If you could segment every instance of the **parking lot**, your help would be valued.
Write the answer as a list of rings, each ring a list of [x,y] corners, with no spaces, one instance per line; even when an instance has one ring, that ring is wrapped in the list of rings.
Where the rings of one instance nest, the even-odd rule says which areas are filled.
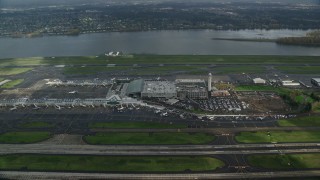
[[[234,97],[213,97],[207,100],[196,100],[196,101],[199,105],[199,106],[202,110],[216,112],[240,112],[243,108],[241,102]]]

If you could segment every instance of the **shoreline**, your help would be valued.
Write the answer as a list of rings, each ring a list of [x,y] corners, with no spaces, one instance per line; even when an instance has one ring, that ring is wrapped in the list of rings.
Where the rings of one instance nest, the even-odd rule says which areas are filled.
[[[58,36],[76,37],[82,35],[92,34],[109,33],[130,33],[149,32],[170,31],[218,31],[216,32],[227,31],[233,32],[242,31],[267,31],[265,32],[272,31],[304,31],[308,31],[319,30],[317,29],[199,29],[196,28],[192,29],[166,29],[146,30],[134,30],[120,31],[122,30],[116,31],[101,30],[99,31],[81,32],[77,34],[71,34],[60,32],[62,33],[56,33],[52,34],[46,33],[42,33],[34,35],[29,35],[33,33],[26,34],[12,35],[0,35],[0,38],[7,38],[18,39],[23,38],[28,39],[46,37],[60,37]],[[224,40],[245,41],[250,41],[250,38],[243,38],[246,40],[242,40],[242,38],[215,38],[213,39],[220,40]],[[261,42],[270,42],[268,41],[260,41]],[[256,41],[256,42],[260,42],[258,41]]]

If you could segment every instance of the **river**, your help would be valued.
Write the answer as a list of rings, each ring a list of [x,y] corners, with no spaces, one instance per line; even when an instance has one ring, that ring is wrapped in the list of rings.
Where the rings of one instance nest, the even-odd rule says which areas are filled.
[[[303,36],[308,32],[303,30],[251,30],[229,31],[203,30],[187,30],[183,31],[171,30],[166,31],[130,32],[94,33],[90,34],[84,34],[77,36],[50,36],[34,38],[0,38],[0,58],[36,57],[43,56],[84,56],[101,54],[107,51],[122,51],[127,54],[131,53],[142,54],[140,53],[153,54],[188,54],[211,55],[295,55],[320,56],[320,47],[310,47],[294,46],[278,45],[272,42],[249,42],[221,40],[212,40],[212,38],[274,38],[290,36]]]

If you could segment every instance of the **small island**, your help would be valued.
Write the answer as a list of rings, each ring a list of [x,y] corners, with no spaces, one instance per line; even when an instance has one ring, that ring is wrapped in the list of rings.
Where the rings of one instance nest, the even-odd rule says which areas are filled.
[[[276,43],[278,44],[291,45],[309,46],[320,46],[320,30],[316,31],[314,31],[307,33],[308,34],[304,37],[286,37],[277,39]]]
[[[255,42],[274,42],[278,44],[285,45],[290,45],[309,46],[320,46],[320,30],[316,30],[318,31],[313,31],[306,34],[306,36],[302,37],[285,37],[276,39],[262,38],[212,38],[212,40],[219,40],[236,41]]]

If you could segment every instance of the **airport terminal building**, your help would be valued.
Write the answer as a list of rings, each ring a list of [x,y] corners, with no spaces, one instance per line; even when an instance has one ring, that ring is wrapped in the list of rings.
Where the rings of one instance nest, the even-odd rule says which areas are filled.
[[[173,98],[177,97],[177,93],[175,83],[170,81],[158,80],[148,80],[138,79],[130,82],[127,87],[126,94],[127,96],[131,97],[152,98]]]
[[[315,86],[320,87],[320,78],[312,78],[311,81],[311,83]]]
[[[144,83],[143,89],[141,93],[141,97],[144,98],[173,98],[177,97],[177,93],[175,84],[173,82],[167,81],[161,81],[145,80]]]

